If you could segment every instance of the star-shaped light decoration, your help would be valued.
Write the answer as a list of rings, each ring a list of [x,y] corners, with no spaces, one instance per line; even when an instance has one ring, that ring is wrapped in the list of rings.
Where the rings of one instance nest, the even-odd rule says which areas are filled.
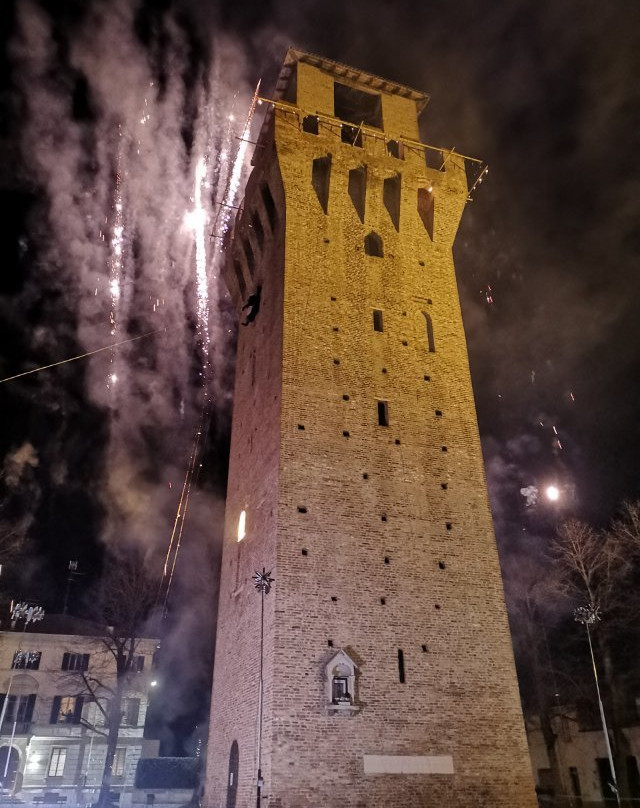
[[[574,611],[574,620],[581,623],[586,626],[591,626],[600,621],[601,619],[600,612],[600,608],[591,603],[586,606],[577,607]]]
[[[259,591],[263,592],[265,595],[269,593],[271,589],[271,584],[276,580],[270,577],[271,571],[267,572],[264,566],[262,572],[258,572],[256,571],[253,577],[255,588]]]

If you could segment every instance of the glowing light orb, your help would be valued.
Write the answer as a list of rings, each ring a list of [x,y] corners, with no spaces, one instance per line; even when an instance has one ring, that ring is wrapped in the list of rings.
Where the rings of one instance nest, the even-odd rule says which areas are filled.
[[[545,493],[547,498],[551,501],[557,501],[560,496],[560,491],[555,485],[551,485],[546,488]]]
[[[118,378],[116,374],[114,372],[110,377],[110,381],[114,384],[117,382]]]

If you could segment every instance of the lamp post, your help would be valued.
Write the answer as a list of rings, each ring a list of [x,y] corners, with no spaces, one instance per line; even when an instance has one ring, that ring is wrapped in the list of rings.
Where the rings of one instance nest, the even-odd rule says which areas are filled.
[[[31,606],[25,602],[20,602],[13,607],[11,613],[11,625],[13,629],[17,622],[22,620],[24,623],[19,643],[19,652],[21,652],[21,647],[27,627],[30,622],[37,622],[42,620],[45,614],[44,609],[38,606]],[[7,710],[16,668],[12,661],[12,671],[0,714],[0,735],[1,733]],[[3,774],[3,784],[6,779],[11,755],[10,754],[15,736],[18,715],[17,704],[16,702],[16,708],[8,751]]]
[[[621,805],[620,797],[608,731],[599,685],[599,681],[590,632],[590,627],[600,621],[600,608],[590,603],[586,606],[579,607],[574,610],[574,618],[576,622],[582,623],[585,627],[587,634],[592,664],[601,720],[605,742],[607,754],[610,766],[613,783],[610,784],[615,793],[617,805]]]
[[[259,714],[258,735],[258,756],[257,779],[257,808],[261,808],[261,790],[263,785],[263,781],[261,769],[261,747],[263,715],[263,657],[264,635],[264,600],[266,595],[269,594],[274,579],[269,576],[272,574],[263,567],[262,572],[255,572],[253,578],[255,587],[261,594],[261,623],[260,646],[259,690],[259,703],[258,710]]]

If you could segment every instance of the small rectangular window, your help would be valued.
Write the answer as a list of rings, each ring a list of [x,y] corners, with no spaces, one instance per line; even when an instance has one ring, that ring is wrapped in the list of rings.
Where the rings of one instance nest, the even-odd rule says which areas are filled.
[[[63,777],[67,751],[67,747],[53,747],[51,753],[48,771],[48,777]]]
[[[64,671],[87,671],[89,666],[89,661],[90,655],[88,654],[64,653],[63,656],[61,669]]]
[[[139,655],[134,658],[133,667],[136,672],[143,672],[144,668],[145,660],[145,655]]]
[[[383,314],[382,310],[373,310],[373,325],[374,331],[379,332],[384,332],[383,323]]]
[[[405,683],[405,673],[404,658],[404,654],[402,649],[398,649],[398,667],[399,683]]]
[[[123,701],[123,713],[122,722],[123,726],[136,727],[138,724],[140,705],[140,698],[125,698]]]
[[[124,776],[125,771],[126,749],[127,748],[121,747],[116,748],[112,768],[112,775],[115,777],[120,777]]]
[[[12,665],[12,669],[28,669],[35,670],[39,669],[41,657],[41,651],[24,651],[20,650],[14,653]]]
[[[304,132],[316,135],[318,135],[319,130],[318,119],[317,115],[308,115],[303,118],[302,124],[302,128]]]
[[[342,124],[341,129],[341,141],[347,143],[350,145],[362,148],[363,142],[361,127],[352,126],[347,124]]]
[[[378,424],[381,426],[389,427],[388,401],[379,400],[377,403],[378,420]]]

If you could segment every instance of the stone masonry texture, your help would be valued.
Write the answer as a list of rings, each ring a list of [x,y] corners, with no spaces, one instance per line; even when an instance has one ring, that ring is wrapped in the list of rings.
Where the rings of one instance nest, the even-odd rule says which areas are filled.
[[[463,158],[444,153],[445,169],[428,168],[418,141],[417,114],[420,94],[310,55],[290,50],[278,87],[282,102],[268,113],[228,253],[224,276],[239,313],[248,296],[261,287],[260,311],[252,324],[240,325],[205,800],[207,808],[244,808],[255,804],[258,761],[261,597],[253,586],[252,573],[265,567],[276,581],[264,600],[262,804],[274,808],[495,808],[533,808],[535,800],[485,478],[451,248],[468,193]],[[382,126],[360,128],[361,147],[345,141],[333,108],[335,82],[381,96]],[[340,710],[330,703],[325,666],[341,648],[357,666],[352,709]],[[453,773],[429,773],[416,762],[396,766],[397,773],[365,773],[365,756],[452,759]],[[349,172],[366,167],[364,223],[349,193]],[[327,157],[328,204],[326,214],[312,182],[314,160]],[[382,198],[385,178],[400,190],[399,220],[394,221]],[[365,253],[365,239],[372,232],[381,238],[382,257]],[[246,536],[238,542],[236,527],[241,511],[246,511]],[[302,120],[317,115],[317,134],[303,129]],[[238,744],[238,766],[230,770],[230,750]],[[389,141],[401,141],[400,157],[392,156]],[[374,329],[374,310],[382,312],[382,331]],[[420,216],[417,198],[433,212]]]

